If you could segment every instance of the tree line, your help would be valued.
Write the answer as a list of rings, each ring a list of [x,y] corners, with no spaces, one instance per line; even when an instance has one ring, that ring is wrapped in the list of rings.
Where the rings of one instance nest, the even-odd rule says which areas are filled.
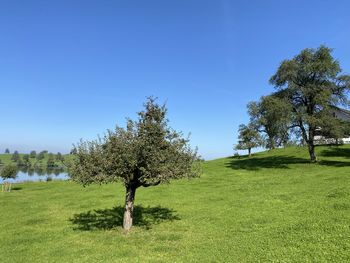
[[[257,101],[248,103],[247,108],[250,118],[249,123],[240,125],[238,143],[235,148],[239,150],[247,150],[250,157],[252,148],[262,146],[271,149],[285,145],[291,141],[296,140],[307,146],[311,162],[317,162],[317,157],[315,151],[315,139],[317,135],[327,138],[339,139],[350,135],[350,128],[349,123],[336,118],[331,113],[333,109],[341,106],[350,105],[347,97],[350,87],[350,76],[343,73],[338,60],[332,57],[332,50],[324,45],[316,49],[305,49],[293,58],[282,61],[276,72],[270,79],[269,83],[275,87],[275,92],[262,97]]]
[[[46,164],[47,169],[48,168],[54,168],[59,166],[57,162],[64,166],[65,157],[59,152],[57,154],[49,153],[49,152],[45,150],[38,153],[37,152],[33,150],[28,154],[24,154],[20,155],[18,151],[14,151],[11,156],[11,161],[15,163],[17,167],[37,168],[38,167]],[[10,154],[10,153],[9,149],[5,149],[5,154]],[[45,164],[42,163],[45,158],[46,154],[47,156]],[[0,165],[2,163],[1,159],[0,161]]]

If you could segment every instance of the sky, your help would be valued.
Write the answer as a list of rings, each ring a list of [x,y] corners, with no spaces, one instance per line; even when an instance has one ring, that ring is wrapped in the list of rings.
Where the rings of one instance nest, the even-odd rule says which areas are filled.
[[[118,125],[124,126],[126,117],[135,118],[147,96],[157,96],[159,103],[167,102],[169,123],[173,128],[186,134],[191,133],[191,146],[198,146],[199,152],[205,160],[232,155],[239,124],[248,122],[249,118],[246,112],[246,103],[275,91],[268,81],[277,69],[282,60],[291,58],[305,48],[316,48],[322,44],[334,48],[333,56],[339,60],[345,73],[350,73],[350,1],[294,0],[235,1],[225,0],[167,0],[129,1],[125,0],[67,1],[23,1],[9,0],[0,2],[0,153],[7,148],[22,152],[46,150],[67,153],[80,138],[89,140]]]

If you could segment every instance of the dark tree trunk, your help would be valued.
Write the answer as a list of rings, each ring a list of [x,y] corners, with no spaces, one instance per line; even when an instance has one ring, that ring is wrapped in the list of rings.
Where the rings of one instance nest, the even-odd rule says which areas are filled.
[[[270,150],[275,149],[275,142],[273,138],[269,137],[269,143],[268,147]]]
[[[133,216],[134,202],[136,190],[136,187],[133,185],[127,185],[126,188],[125,210],[124,215],[123,224],[123,228],[125,231],[129,231],[132,226],[133,222]]]
[[[315,127],[310,127],[309,130],[309,134],[307,144],[308,142],[308,148],[311,162],[317,162],[317,158],[315,152],[314,138],[315,132]]]
[[[251,148],[248,148],[248,156],[251,157]]]
[[[311,162],[317,162],[317,158],[315,152],[315,146],[313,142],[314,141],[310,141],[308,144],[308,148]]]

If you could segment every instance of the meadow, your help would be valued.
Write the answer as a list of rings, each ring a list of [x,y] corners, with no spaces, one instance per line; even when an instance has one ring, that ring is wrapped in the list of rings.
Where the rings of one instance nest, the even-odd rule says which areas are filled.
[[[121,184],[97,185],[84,187],[69,181],[59,181],[16,184],[12,193],[0,193],[0,248],[1,262],[327,262],[350,262],[350,146],[323,146],[316,149],[320,161],[316,164],[309,163],[307,150],[301,146],[273,150],[255,154],[250,158],[245,156],[225,158],[204,162],[202,178],[177,181],[167,185],[138,189],[136,194],[135,225],[128,234],[124,234],[121,227],[125,192]]]

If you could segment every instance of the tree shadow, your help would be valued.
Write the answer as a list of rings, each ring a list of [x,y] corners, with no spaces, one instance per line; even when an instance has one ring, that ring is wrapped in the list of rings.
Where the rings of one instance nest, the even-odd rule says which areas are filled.
[[[69,219],[74,226],[73,227],[74,230],[90,231],[93,230],[109,230],[123,225],[124,207],[118,206],[110,209],[101,209],[91,210],[86,212],[73,215],[73,218]],[[138,205],[134,207],[133,221],[133,225],[142,227],[146,229],[150,229],[153,225],[161,223],[163,221],[167,221],[180,220],[180,218],[176,215],[174,210],[166,208],[160,206],[152,207],[143,207]]]
[[[321,152],[320,155],[326,157],[341,157],[350,158],[350,148],[343,148],[333,147],[329,147]]]
[[[22,187],[15,186],[11,188],[11,191],[17,191],[22,190]]]
[[[321,165],[330,166],[339,167],[343,167],[350,166],[350,162],[337,161],[329,160],[322,160],[318,162]]]
[[[257,170],[264,168],[273,168],[286,169],[290,169],[289,164],[303,164],[310,163],[309,159],[300,158],[292,156],[270,156],[268,157],[262,157],[264,158],[258,157],[228,157],[232,160],[225,166],[234,169]]]

